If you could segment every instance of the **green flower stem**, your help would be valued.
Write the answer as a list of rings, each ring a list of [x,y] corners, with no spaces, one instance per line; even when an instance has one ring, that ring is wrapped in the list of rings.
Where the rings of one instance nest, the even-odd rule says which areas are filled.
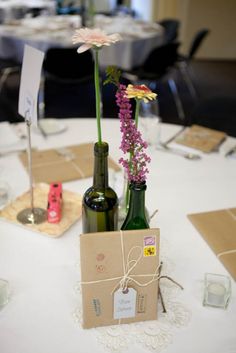
[[[136,98],[135,101],[136,101],[135,116],[135,125],[137,129],[138,127],[138,122],[139,114],[140,104],[140,100]]]
[[[125,210],[127,214],[129,207],[129,201],[130,195],[129,184],[128,180],[124,181],[126,182],[126,186],[125,197]]]
[[[129,204],[130,195],[129,184],[128,177],[127,175],[126,186],[125,207],[126,212],[128,212]],[[133,156],[133,151],[130,151],[129,154],[129,158],[130,170],[132,167],[132,163],[131,163]]]
[[[98,143],[100,144],[102,143],[101,124],[101,98],[100,89],[99,74],[98,55],[98,49],[95,49],[95,55],[94,74],[95,91],[96,99],[96,115],[97,125],[98,139]]]
[[[135,99],[136,103],[135,112],[135,125],[137,129],[138,127],[139,114],[140,106],[140,100],[136,98]],[[129,184],[127,180],[126,193],[125,203],[126,211],[128,211],[129,203],[130,192],[129,189]],[[133,152],[130,152],[129,161],[129,162],[131,166],[131,161],[133,156]]]
[[[135,99],[136,103],[135,112],[135,125],[137,129],[138,127],[138,123],[140,104],[140,100],[136,98]],[[126,211],[128,211],[129,203],[130,192],[129,189],[129,184],[127,180],[126,197],[126,201],[125,203],[126,207]],[[131,161],[133,156],[133,152],[130,152],[129,161],[129,162],[131,166]]]

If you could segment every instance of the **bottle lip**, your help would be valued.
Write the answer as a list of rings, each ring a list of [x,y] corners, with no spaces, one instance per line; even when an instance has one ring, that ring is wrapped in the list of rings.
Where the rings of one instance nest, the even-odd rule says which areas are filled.
[[[103,154],[104,155],[108,155],[109,150],[109,146],[107,142],[103,142],[99,143],[97,141],[94,145],[94,153],[95,155],[99,155]]]
[[[147,186],[146,183],[146,181],[135,182],[136,181],[131,181],[129,187],[130,189],[135,190],[146,190]]]

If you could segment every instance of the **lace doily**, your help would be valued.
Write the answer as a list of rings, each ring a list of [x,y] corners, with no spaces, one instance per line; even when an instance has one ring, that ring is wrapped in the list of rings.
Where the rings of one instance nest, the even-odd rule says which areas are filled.
[[[177,301],[177,297],[181,297],[181,289],[173,283],[164,279],[160,281],[160,286],[163,298],[164,298],[165,306],[167,312],[163,313],[163,308],[160,301],[158,303],[158,320],[110,326],[101,327],[90,329],[91,339],[96,339],[101,346],[109,352],[123,352],[129,349],[130,346],[140,345],[147,350],[154,352],[160,352],[170,344],[173,342],[177,330],[189,323],[191,316],[191,312],[181,301]],[[78,304],[73,314],[75,322],[82,328],[82,300],[80,282],[75,285],[75,290],[78,300]],[[170,269],[174,268],[174,264],[165,255],[165,250],[164,253],[162,273],[165,274],[171,273]]]

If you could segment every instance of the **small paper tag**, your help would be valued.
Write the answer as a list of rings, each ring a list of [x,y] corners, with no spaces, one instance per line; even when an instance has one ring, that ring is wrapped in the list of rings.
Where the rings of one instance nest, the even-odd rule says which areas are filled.
[[[136,311],[136,298],[137,294],[136,290],[132,288],[128,288],[126,293],[121,290],[123,289],[118,289],[114,294],[114,311],[113,315],[114,319],[130,318],[135,317]]]

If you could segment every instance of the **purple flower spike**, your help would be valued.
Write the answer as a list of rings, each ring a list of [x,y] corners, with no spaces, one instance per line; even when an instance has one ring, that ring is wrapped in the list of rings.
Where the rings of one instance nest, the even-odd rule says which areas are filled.
[[[124,167],[129,181],[138,182],[142,182],[146,180],[146,176],[149,171],[147,167],[147,163],[150,163],[151,159],[144,151],[147,147],[147,143],[143,140],[140,131],[138,131],[132,118],[132,110],[130,102],[126,94],[126,86],[121,84],[120,84],[117,91],[116,96],[116,101],[119,108],[119,116],[121,124],[120,130],[122,134],[122,138],[120,148],[123,152],[125,154],[129,153],[129,158],[125,159],[120,157],[119,163]]]

